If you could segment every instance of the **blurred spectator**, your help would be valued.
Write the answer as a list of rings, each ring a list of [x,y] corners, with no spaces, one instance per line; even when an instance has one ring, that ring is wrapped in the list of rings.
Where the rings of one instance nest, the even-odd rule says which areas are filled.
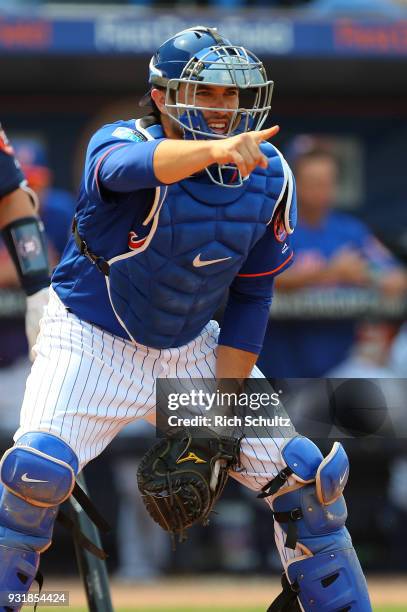
[[[328,377],[345,378],[351,377],[356,378],[395,378],[397,375],[390,362],[390,354],[394,337],[396,333],[395,326],[387,323],[367,323],[360,326],[357,332],[356,342],[351,353],[347,359],[327,373]]]
[[[296,260],[293,266],[277,279],[276,288],[281,291],[292,291],[304,289],[336,287],[354,287],[375,289],[388,296],[401,296],[407,289],[407,277],[405,272],[387,249],[375,238],[364,224],[349,214],[331,210],[335,199],[338,174],[338,162],[328,149],[312,149],[299,154],[294,165],[299,206],[299,223],[293,235],[293,244]],[[355,321],[342,320],[269,322],[265,342],[258,366],[268,377],[315,377],[322,376],[347,358],[355,340]]]
[[[52,174],[48,166],[44,147],[37,140],[14,138],[13,144],[16,155],[20,162],[30,186],[38,193],[40,204],[39,214],[43,220],[49,245],[50,260],[54,266],[61,255],[68,237],[75,206],[75,202],[73,196],[67,192],[52,187]],[[7,389],[7,393],[0,393],[0,411],[3,428],[15,429],[18,422],[18,414],[23,395],[25,383],[30,367],[24,320],[22,316],[11,319],[0,319],[0,389]],[[0,289],[20,287],[15,268],[2,241],[0,239]]]

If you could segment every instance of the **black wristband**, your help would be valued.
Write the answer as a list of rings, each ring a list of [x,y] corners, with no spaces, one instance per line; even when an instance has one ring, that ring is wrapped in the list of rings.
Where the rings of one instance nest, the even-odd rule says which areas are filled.
[[[49,267],[45,233],[42,221],[33,216],[17,219],[2,229],[2,234],[5,244],[16,267],[22,287],[28,296],[33,294],[42,289],[49,286],[50,280]]]

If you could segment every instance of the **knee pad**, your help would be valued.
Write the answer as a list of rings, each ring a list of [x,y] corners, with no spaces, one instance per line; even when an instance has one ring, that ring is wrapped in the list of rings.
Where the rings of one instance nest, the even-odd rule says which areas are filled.
[[[286,573],[292,589],[296,592],[304,612],[372,612],[365,578],[345,524],[347,517],[346,504],[342,493],[349,475],[349,462],[341,443],[335,442],[331,451],[325,460],[317,446],[307,438],[297,437],[287,442],[281,453],[286,466],[274,480],[264,487],[262,496],[273,495],[272,501],[275,520],[280,523],[287,537],[285,546],[294,549],[297,545],[304,554],[289,562]],[[291,476],[293,484],[281,488]]]
[[[45,432],[31,432],[25,434],[17,440],[16,444],[4,454],[0,464],[0,479],[8,491],[32,505],[45,508],[52,507],[60,504],[68,498],[71,493],[75,483],[75,478],[78,468],[78,461],[74,452],[63,440]]]
[[[69,496],[74,485],[78,462],[74,452],[63,440],[44,432],[30,432],[22,436],[10,450],[6,451],[0,464],[0,476],[2,483],[0,487],[0,545],[2,553],[13,555],[13,550],[20,550],[21,555],[27,551],[42,552],[48,548],[51,542],[52,532],[59,504]]]

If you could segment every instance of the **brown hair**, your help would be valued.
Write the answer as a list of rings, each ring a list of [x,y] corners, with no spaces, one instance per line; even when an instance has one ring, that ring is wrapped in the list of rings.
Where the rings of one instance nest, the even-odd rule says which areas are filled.
[[[293,169],[296,174],[302,162],[311,161],[321,159],[327,159],[333,162],[333,163],[337,168],[339,165],[338,159],[332,150],[322,147],[316,147],[299,154],[295,157],[292,163]]]

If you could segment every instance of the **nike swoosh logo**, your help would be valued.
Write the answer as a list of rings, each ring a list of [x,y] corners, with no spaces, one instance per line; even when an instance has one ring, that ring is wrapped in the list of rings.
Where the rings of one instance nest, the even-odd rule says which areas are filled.
[[[346,477],[348,472],[348,468],[347,468],[342,476],[339,480],[339,483],[341,486]]]
[[[200,253],[194,258],[193,262],[193,266],[196,267],[201,267],[218,263],[228,260],[232,258],[231,256],[223,258],[208,260],[201,260],[201,253]]]
[[[41,483],[45,483],[50,481],[44,480],[33,479],[28,477],[28,473],[24,473],[21,478],[22,481],[24,482]]]

